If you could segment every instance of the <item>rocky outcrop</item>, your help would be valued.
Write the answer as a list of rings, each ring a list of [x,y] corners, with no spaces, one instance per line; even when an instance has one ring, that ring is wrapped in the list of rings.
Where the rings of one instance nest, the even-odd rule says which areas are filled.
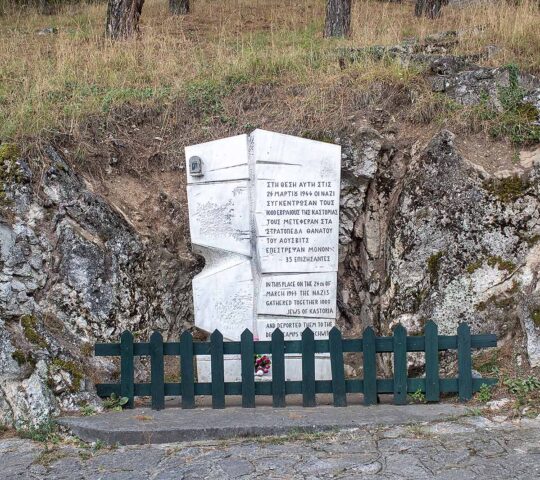
[[[495,332],[503,343],[520,337],[520,332],[525,332],[528,355],[531,366],[540,366],[539,346],[540,322],[540,286],[538,282],[540,243],[540,162],[534,162],[519,174],[507,172],[500,179],[464,159],[457,150],[452,132],[444,131],[435,136],[424,150],[411,152],[410,158],[397,152],[377,132],[365,131],[362,139],[370,145],[356,143],[363,153],[355,152],[344,163],[344,180],[346,187],[342,197],[342,284],[340,304],[343,325],[374,325],[386,334],[400,321],[412,334],[420,333],[426,320],[431,319],[437,322],[442,334],[453,334],[459,322],[467,321],[475,332]]]
[[[348,335],[358,335],[365,326],[374,325],[380,334],[388,334],[396,323],[402,322],[412,334],[421,332],[426,319],[438,321],[442,333],[453,333],[459,321],[468,321],[475,332],[496,332],[501,340],[523,347],[532,366],[540,366],[540,162],[534,158],[515,171],[491,175],[459,154],[452,132],[442,131],[426,144],[401,145],[388,125],[389,117],[382,112],[374,121],[378,130],[366,127],[338,140],[343,145],[338,306],[340,314],[338,321]],[[64,161],[59,149],[46,148],[46,164],[30,169],[22,158],[5,160],[3,173],[0,275],[0,422],[20,424],[29,421],[37,422],[62,410],[73,410],[86,403],[99,404],[93,393],[93,381],[111,376],[117,369],[110,359],[92,357],[93,342],[115,340],[127,327],[146,339],[152,329],[159,329],[170,339],[192,325],[191,278],[200,267],[196,259],[177,253],[174,234],[142,234],[128,216]],[[185,224],[182,204],[169,199],[160,213],[162,223]]]
[[[357,334],[368,325],[378,325],[380,314],[380,296],[385,287],[387,274],[386,254],[389,237],[389,226],[401,190],[402,180],[408,164],[408,154],[397,149],[390,138],[386,138],[372,128],[365,128],[353,137],[344,142],[342,175],[340,244],[341,248],[339,281],[338,304],[344,324],[351,332]]]
[[[191,324],[191,278],[197,268],[196,258],[187,261],[174,255],[170,245],[141,236],[122,212],[93,191],[92,185],[71,169],[56,149],[47,147],[47,164],[39,179],[34,178],[24,159],[5,159],[4,169],[11,168],[11,174],[3,184],[4,201],[2,206],[0,276],[0,422],[19,424],[29,421],[38,422],[62,409],[75,409],[88,402],[96,403],[93,393],[92,380],[98,372],[114,371],[111,360],[95,359],[91,354],[95,341],[112,341],[126,328],[144,335],[156,327],[169,336],[174,336]]]
[[[404,183],[399,207],[393,220],[389,267],[389,287],[384,297],[386,322],[406,320],[414,325],[414,319],[430,318],[439,323],[441,330],[451,333],[460,321],[468,321],[476,331],[493,331],[503,338],[515,331],[515,322],[519,320],[525,295],[529,298],[538,287],[526,272],[530,268],[540,230],[539,191],[538,175],[540,166],[536,165],[521,178],[514,176],[498,179],[492,178],[463,159],[456,150],[451,132],[443,131],[431,141],[426,150],[416,158],[411,168],[416,173]]]

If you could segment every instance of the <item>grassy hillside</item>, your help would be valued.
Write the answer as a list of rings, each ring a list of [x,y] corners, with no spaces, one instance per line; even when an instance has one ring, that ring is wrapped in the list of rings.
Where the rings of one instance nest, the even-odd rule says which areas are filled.
[[[345,46],[393,45],[404,39],[446,30],[458,30],[465,33],[457,51],[475,52],[489,45],[497,45],[498,51],[486,62],[499,65],[513,63],[530,72],[540,73],[540,13],[536,1],[526,0],[516,5],[511,2],[487,2],[460,8],[446,8],[441,19],[432,20],[414,18],[412,2],[399,4],[365,0],[355,0],[351,40],[324,40],[321,34],[324,17],[324,0],[194,0],[192,14],[185,17],[173,17],[168,14],[166,0],[147,0],[143,10],[140,39],[120,43],[111,43],[103,37],[106,4],[68,6],[54,16],[42,16],[33,11],[7,11],[0,20],[0,139],[4,141],[55,131],[74,132],[89,113],[105,114],[124,102],[166,105],[178,98],[199,106],[210,115],[222,113],[220,100],[240,85],[300,85],[310,90],[302,107],[312,115],[323,114],[329,103],[337,110],[347,96],[335,92],[365,86],[375,81],[401,85],[419,81],[422,72],[417,67],[406,67],[393,62],[376,62],[368,59],[340,68],[336,56],[337,48]],[[52,26],[59,31],[55,34],[38,35],[38,30]]]

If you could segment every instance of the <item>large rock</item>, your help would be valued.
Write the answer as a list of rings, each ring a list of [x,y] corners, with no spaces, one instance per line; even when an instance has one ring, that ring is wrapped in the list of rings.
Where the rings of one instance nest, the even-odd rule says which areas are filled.
[[[69,167],[57,150],[49,146],[46,150],[49,163],[37,186],[28,167],[21,159],[9,159],[11,170],[16,163],[18,170],[2,186],[7,200],[2,206],[3,221],[0,226],[0,422],[20,424],[30,421],[39,422],[62,409],[72,410],[87,402],[96,403],[92,380],[116,369],[111,359],[97,359],[92,356],[92,346],[97,341],[116,341],[123,330],[128,329],[147,337],[153,329],[159,329],[169,336],[176,336],[191,323],[191,278],[197,267],[196,258],[187,261],[176,256],[166,247],[142,237],[120,211],[93,190],[91,185]]]
[[[400,321],[413,333],[420,333],[427,319],[436,320],[442,334],[453,334],[459,322],[466,321],[472,326],[473,332],[494,332],[504,342],[525,332],[529,359],[533,366],[540,366],[539,344],[540,321],[538,273],[539,269],[540,211],[539,162],[534,163],[518,177],[507,172],[501,179],[488,175],[483,169],[470,163],[457,152],[452,132],[444,131],[434,137],[424,150],[412,153],[410,161],[387,145],[372,131],[365,131],[344,162],[345,194],[342,199],[343,234],[341,239],[342,247],[341,303],[342,323],[346,327],[352,322],[361,325],[373,324],[383,333],[388,333]],[[354,152],[359,147],[363,153]]]
[[[366,128],[359,131],[357,135],[344,141],[342,175],[340,245],[341,243],[341,259],[339,280],[341,287],[338,293],[338,301],[343,325],[352,333],[359,334],[362,329],[369,325],[377,325],[380,317],[380,296],[386,281],[386,269],[385,252],[388,238],[390,219],[401,188],[401,179],[405,172],[407,161],[403,154],[395,147],[390,139],[386,139],[373,129]]]

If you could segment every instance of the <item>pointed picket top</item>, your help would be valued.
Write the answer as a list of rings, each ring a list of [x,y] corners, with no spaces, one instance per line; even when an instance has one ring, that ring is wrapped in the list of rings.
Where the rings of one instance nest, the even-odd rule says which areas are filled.
[[[314,339],[314,333],[308,326],[302,333],[301,337],[304,339],[308,340],[310,339]]]
[[[163,341],[163,337],[161,333],[157,330],[153,332],[150,338],[150,341],[153,342],[157,340],[158,341]]]
[[[438,325],[432,320],[430,320],[425,323],[424,330],[425,332],[429,332],[431,333],[433,331],[437,332],[438,330]]]
[[[333,338],[335,337],[339,338],[341,337],[341,333],[340,329],[336,326],[334,326],[329,332],[329,338]]]
[[[374,330],[372,326],[369,326],[365,328],[363,332],[363,336],[375,337],[375,333]]]
[[[393,333],[394,335],[407,334],[407,331],[403,324],[400,323],[394,328]]]
[[[133,340],[133,336],[132,332],[128,330],[124,330],[121,335],[121,341],[132,340]]]
[[[459,333],[470,333],[470,328],[468,324],[469,323],[463,322],[461,323],[460,323],[457,330],[459,335]]]
[[[273,332],[271,338],[274,339],[283,339],[284,337],[284,335],[280,328],[276,328]]]
[[[247,328],[242,332],[241,336],[241,340],[253,340],[253,333]]]
[[[192,334],[187,330],[186,330],[181,334],[180,338],[181,340],[185,339],[192,338]]]
[[[210,338],[211,340],[216,341],[223,340],[223,336],[221,332],[217,329],[211,334]]]

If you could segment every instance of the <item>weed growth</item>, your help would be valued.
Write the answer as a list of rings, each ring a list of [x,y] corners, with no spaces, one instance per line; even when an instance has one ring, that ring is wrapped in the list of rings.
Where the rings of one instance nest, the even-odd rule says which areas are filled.
[[[29,422],[26,422],[17,428],[17,433],[19,437],[40,442],[58,443],[60,439],[58,432],[58,424],[52,419],[48,419],[36,425]]]
[[[123,406],[127,404],[129,400],[127,397],[119,397],[116,393],[112,393],[110,397],[103,402],[104,407],[107,409],[115,411],[122,411],[123,407]]]
[[[97,413],[95,408],[91,405],[90,404],[86,404],[80,408],[80,411],[81,415],[86,416],[92,416],[96,414]]]
[[[415,403],[426,403],[426,399],[424,394],[421,389],[419,389],[414,392],[410,394],[409,395],[410,399]]]
[[[477,394],[477,397],[480,402],[485,403],[491,400],[492,398],[492,390],[491,386],[486,384],[481,384],[480,389]]]
[[[500,108],[495,107],[486,93],[482,98],[479,105],[473,109],[472,122],[478,121],[484,124],[491,136],[498,139],[507,138],[517,147],[530,145],[540,142],[540,126],[536,123],[538,112],[532,104],[523,101],[527,91],[519,85],[519,68],[511,63],[507,68],[509,77],[509,85],[499,88],[497,97],[500,103]]]
[[[427,266],[431,281],[433,282],[437,280],[438,275],[440,266],[440,262],[445,252],[440,251],[434,254],[433,254],[428,258],[427,262]]]
[[[24,335],[28,341],[38,346],[43,349],[47,349],[47,343],[43,337],[38,333],[37,328],[37,322],[34,316],[28,314],[21,316],[20,320]]]
[[[524,378],[504,378],[503,383],[511,394],[515,395],[520,405],[525,404],[529,395],[534,392],[540,389],[540,380],[534,376],[530,375]]]

